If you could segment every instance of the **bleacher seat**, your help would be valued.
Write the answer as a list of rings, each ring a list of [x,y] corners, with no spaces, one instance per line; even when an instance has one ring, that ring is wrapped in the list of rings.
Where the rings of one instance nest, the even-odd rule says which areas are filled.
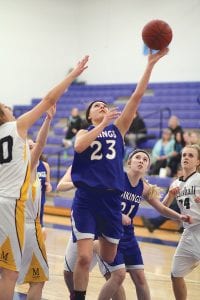
[[[52,170],[51,178],[52,177],[54,186],[57,179],[58,172],[57,167],[58,156],[60,153],[60,159],[61,167],[59,176],[63,175],[66,171],[66,167],[72,163],[74,152],[73,147],[66,149],[62,148],[62,139],[65,135],[63,121],[70,115],[70,111],[73,107],[77,107],[83,112],[91,101],[100,99],[104,100],[110,104],[116,105],[121,111],[131,94],[135,89],[137,84],[103,84],[81,85],[73,84],[65,94],[61,98],[57,105],[57,111],[51,126],[51,133],[48,138],[44,152],[47,156]],[[167,82],[163,83],[150,83],[139,107],[139,112],[144,119],[147,126],[148,134],[156,137],[139,144],[141,148],[151,149],[160,135],[160,113],[150,116],[150,114],[163,108],[167,109],[163,113],[164,119],[162,124],[163,128],[167,127],[167,123],[169,116],[169,109],[173,115],[179,116],[181,122],[181,126],[186,129],[198,129],[200,126],[200,104],[197,100],[200,94],[200,82]],[[29,110],[41,101],[41,98],[34,98],[30,105],[14,105],[14,113],[17,117]],[[38,131],[42,124],[44,117],[37,121],[28,132],[35,138]],[[157,181],[161,180],[160,184],[169,184],[168,179],[162,179],[153,177],[148,180]]]

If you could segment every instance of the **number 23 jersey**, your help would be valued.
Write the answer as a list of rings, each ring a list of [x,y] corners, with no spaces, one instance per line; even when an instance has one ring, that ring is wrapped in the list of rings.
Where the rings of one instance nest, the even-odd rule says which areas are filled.
[[[104,128],[102,132],[99,135],[91,144],[86,150],[81,153],[75,152],[74,159],[72,167],[72,181],[76,187],[88,187],[102,189],[112,189],[120,191],[124,191],[124,175],[123,166],[124,148],[124,144],[122,136],[120,132],[117,127],[113,123]],[[88,131],[92,130],[95,126],[89,126]]]
[[[200,197],[200,173],[196,172],[192,174],[187,178],[184,181],[182,177],[179,177],[181,178],[175,180],[172,185],[173,187],[177,187],[178,186],[180,190],[178,194],[176,196],[177,203],[180,209],[182,214],[185,214],[191,216],[192,220],[192,224],[184,223],[184,227],[194,226],[196,224],[200,224],[200,203],[195,203],[195,198]]]

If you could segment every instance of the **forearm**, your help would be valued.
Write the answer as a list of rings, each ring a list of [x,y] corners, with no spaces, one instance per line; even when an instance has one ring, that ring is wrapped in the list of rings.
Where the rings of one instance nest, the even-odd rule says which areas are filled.
[[[163,215],[167,217],[175,220],[179,220],[179,221],[181,220],[180,215],[180,214],[173,210],[169,208],[164,206],[159,212]]]
[[[105,128],[105,124],[103,123],[100,124],[92,129],[92,130],[85,132],[87,133],[81,134],[76,136],[74,147],[76,152],[80,153],[87,149],[91,144],[98,136],[103,130]]]
[[[68,88],[74,80],[76,78],[75,74],[74,76],[72,71],[67,77],[50,91],[48,93],[44,98],[44,101],[46,101],[50,103],[49,107],[55,104],[57,101],[61,96]]]
[[[36,145],[37,143],[39,147],[40,146],[43,149],[46,144],[46,142],[50,126],[51,122],[51,119],[47,117],[46,117],[44,121],[42,126],[39,131],[36,139]]]
[[[123,135],[127,132],[132,122],[139,105],[147,87],[152,71],[154,64],[150,63],[148,63],[146,68],[142,77],[138,83],[135,90],[132,94],[123,111],[121,115],[116,121],[115,123]]]
[[[61,182],[63,181],[59,182],[59,183],[56,189],[58,191],[68,191],[74,188],[74,186],[72,182]]]
[[[170,195],[169,191],[165,196],[162,202],[166,207],[169,207],[173,201],[174,199],[174,195]]]
[[[141,98],[145,92],[146,89],[148,85],[153,68],[155,64],[156,63],[149,63],[148,61],[148,63],[142,77],[141,78],[138,83],[134,92],[131,97],[136,97],[137,95],[137,98]]]

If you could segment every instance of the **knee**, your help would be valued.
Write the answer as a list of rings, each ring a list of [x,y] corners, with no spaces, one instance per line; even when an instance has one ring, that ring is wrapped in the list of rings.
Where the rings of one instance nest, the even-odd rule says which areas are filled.
[[[145,277],[143,277],[139,276],[137,279],[137,284],[141,287],[142,287],[146,286],[147,282]]]
[[[173,275],[175,274],[171,273],[171,279],[172,283],[175,283],[183,281],[183,277],[178,276],[180,277]]]
[[[77,259],[77,264],[83,268],[89,269],[90,267],[90,265],[92,258],[90,255],[86,254],[81,254],[83,255],[79,255]]]
[[[141,273],[135,274],[134,279],[135,285],[141,288],[144,288],[147,284],[146,278],[144,272],[139,272]]]
[[[123,282],[125,278],[126,273],[125,269],[120,269],[122,270],[118,270],[111,273],[111,279],[112,277],[114,281],[117,285],[121,285]]]
[[[116,255],[116,251],[108,252],[110,251],[105,252],[107,251],[101,251],[100,255],[103,260],[104,261],[109,264],[111,264],[114,260]]]

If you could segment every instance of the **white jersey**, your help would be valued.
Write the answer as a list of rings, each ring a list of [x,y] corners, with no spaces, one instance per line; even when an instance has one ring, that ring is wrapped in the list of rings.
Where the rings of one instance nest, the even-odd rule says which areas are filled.
[[[183,181],[183,179],[181,178],[175,180],[172,185],[173,187],[177,187],[177,185],[180,189],[180,192],[178,193],[176,197],[177,203],[180,209],[182,214],[185,214],[191,216],[192,220],[192,224],[189,224],[184,222],[183,224],[185,228],[193,226],[197,224],[200,224],[200,203],[195,203],[195,198],[200,197],[200,173],[194,172],[196,173],[191,174],[187,179]]]
[[[41,198],[41,185],[40,180],[37,173],[36,172],[36,177],[34,182],[29,185],[28,200],[27,198],[26,205],[25,214],[27,223],[28,222],[33,222],[38,218],[40,217]]]
[[[30,153],[27,140],[23,140],[19,135],[17,129],[16,121],[8,122],[4,124],[0,125],[0,196],[3,197],[26,200],[27,194],[27,190],[30,178]]]

